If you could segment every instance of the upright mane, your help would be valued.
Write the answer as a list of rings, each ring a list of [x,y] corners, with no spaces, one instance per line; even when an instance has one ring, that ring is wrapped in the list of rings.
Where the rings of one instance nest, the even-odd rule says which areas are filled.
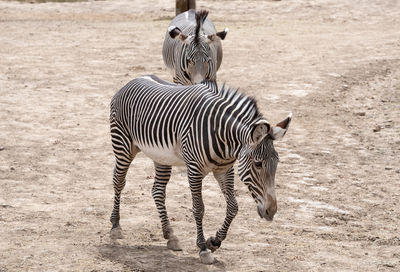
[[[230,87],[224,84],[218,92],[220,97],[221,97],[229,103],[227,104],[237,104],[241,103],[242,107],[246,107],[246,112],[247,118],[253,120],[261,116],[261,114],[259,111],[255,98],[246,95],[239,92],[239,89],[230,88]]]
[[[194,40],[194,41],[197,45],[200,41],[200,31],[202,26],[208,15],[208,11],[204,10],[200,10],[195,13],[196,25]]]

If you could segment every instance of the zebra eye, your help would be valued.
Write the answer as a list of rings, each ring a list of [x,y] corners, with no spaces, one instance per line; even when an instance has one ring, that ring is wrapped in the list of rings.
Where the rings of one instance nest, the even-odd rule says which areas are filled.
[[[260,161],[255,161],[254,163],[256,167],[257,168],[261,168],[262,166],[262,162]]]

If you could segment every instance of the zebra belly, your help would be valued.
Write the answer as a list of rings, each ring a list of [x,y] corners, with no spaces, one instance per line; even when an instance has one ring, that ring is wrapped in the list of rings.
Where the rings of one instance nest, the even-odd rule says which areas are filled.
[[[140,149],[143,153],[154,161],[160,164],[164,165],[177,166],[181,166],[185,165],[185,163],[182,156],[181,156],[179,148],[175,147],[170,147],[148,146],[139,146]]]

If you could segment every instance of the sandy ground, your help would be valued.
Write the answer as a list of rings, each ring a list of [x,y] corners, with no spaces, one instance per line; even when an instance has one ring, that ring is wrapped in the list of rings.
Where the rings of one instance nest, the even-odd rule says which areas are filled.
[[[237,197],[240,209],[222,246],[214,255],[219,261],[210,267],[199,263],[195,239],[195,225],[191,211],[191,199],[184,171],[177,168],[167,189],[167,206],[173,226],[184,250],[178,253],[167,250],[156,209],[151,196],[153,165],[143,154],[138,155],[131,166],[122,200],[121,223],[126,238],[112,242],[109,237],[113,193],[112,184],[113,157],[110,142],[108,117],[110,97],[130,79],[145,74],[155,74],[166,80],[172,79],[162,63],[161,48],[166,27],[174,14],[173,1],[139,1],[117,0],[88,2],[32,4],[0,0],[0,271],[368,271],[400,271],[400,5],[399,1],[362,0],[260,1],[198,1],[198,8],[207,8],[218,30],[229,27],[230,31],[223,44],[224,59],[217,79],[256,97],[262,112],[272,122],[281,121],[291,110],[295,116],[285,139],[275,144],[281,158],[276,179],[278,213],[272,223],[261,220],[257,215],[255,203],[240,180],[236,180]],[[204,220],[206,238],[214,234],[221,224],[225,209],[224,200],[213,177],[209,175],[204,182],[206,213]]]

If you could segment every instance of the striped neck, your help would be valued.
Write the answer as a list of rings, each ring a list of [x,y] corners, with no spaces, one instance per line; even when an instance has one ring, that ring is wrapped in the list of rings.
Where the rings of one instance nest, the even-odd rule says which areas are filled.
[[[215,135],[218,145],[218,149],[224,159],[234,158],[238,159],[241,149],[245,146],[250,144],[252,126],[256,120],[260,118],[260,114],[257,107],[255,100],[251,97],[246,96],[238,92],[238,90],[233,90],[226,86],[222,86],[219,92],[219,96],[221,97],[220,106],[216,110],[217,114],[214,115],[214,122],[216,131]],[[217,115],[222,113],[222,117]]]

